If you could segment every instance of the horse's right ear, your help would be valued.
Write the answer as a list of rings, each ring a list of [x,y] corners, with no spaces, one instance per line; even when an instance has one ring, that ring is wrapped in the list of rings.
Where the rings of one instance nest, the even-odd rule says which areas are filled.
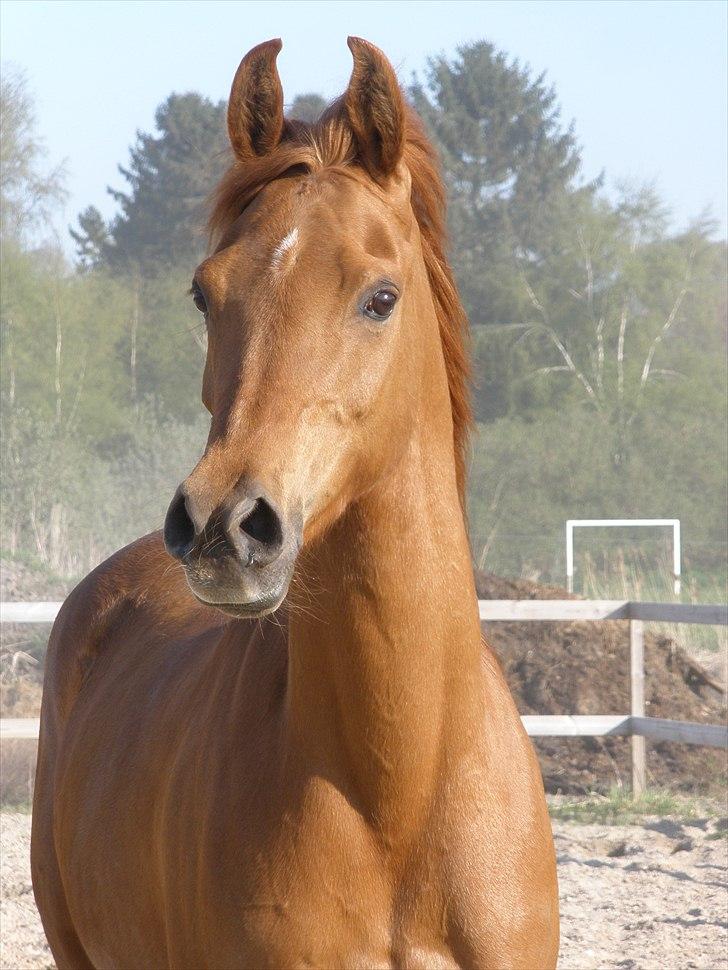
[[[268,154],[276,148],[280,140],[284,122],[283,107],[283,92],[276,66],[276,58],[282,47],[281,39],[273,39],[256,46],[245,55],[238,68],[233,81],[228,105],[227,122],[229,138],[236,156],[241,159]]]

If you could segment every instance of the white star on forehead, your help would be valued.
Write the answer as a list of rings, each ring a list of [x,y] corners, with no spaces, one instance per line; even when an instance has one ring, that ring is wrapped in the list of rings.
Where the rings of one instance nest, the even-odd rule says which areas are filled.
[[[295,248],[299,239],[299,230],[295,226],[281,241],[274,249],[272,257],[272,267],[276,269],[280,268],[284,256]]]

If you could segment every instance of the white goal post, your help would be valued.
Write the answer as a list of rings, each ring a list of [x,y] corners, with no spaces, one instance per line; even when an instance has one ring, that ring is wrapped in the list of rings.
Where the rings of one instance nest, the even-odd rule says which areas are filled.
[[[673,537],[673,567],[674,591],[677,596],[681,589],[681,535],[679,519],[583,519],[583,520],[566,520],[566,566],[567,586],[568,592],[573,592],[574,562],[574,528],[579,527],[666,527],[672,529]]]

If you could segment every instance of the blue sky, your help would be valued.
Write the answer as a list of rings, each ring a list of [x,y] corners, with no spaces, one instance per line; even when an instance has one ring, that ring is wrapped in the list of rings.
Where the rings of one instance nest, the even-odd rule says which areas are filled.
[[[316,2],[306,0],[253,2],[98,0],[4,0],[0,9],[1,59],[24,69],[36,100],[38,124],[52,162],[66,160],[70,198],[57,223],[62,230],[86,204],[95,204],[108,216],[115,210],[105,186],[123,187],[115,166],[126,161],[137,129],[151,130],[155,107],[172,91],[196,90],[216,100],[226,97],[237,62],[249,47],[269,37],[282,36],[285,47],[278,61],[287,99],[310,90],[333,98],[346,86],[351,62],[345,39],[350,32],[370,39],[388,54],[405,83],[436,53],[453,54],[458,44],[485,37],[555,84],[565,123],[573,120],[583,154],[586,178],[605,170],[609,185],[618,180],[653,181],[681,226],[709,205],[725,236],[728,217],[728,72],[727,65],[728,5],[722,0],[605,0],[490,2],[448,0]]]

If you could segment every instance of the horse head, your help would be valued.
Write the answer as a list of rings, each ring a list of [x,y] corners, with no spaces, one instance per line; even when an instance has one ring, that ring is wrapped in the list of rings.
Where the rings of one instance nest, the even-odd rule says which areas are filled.
[[[443,359],[440,318],[451,320],[458,301],[439,248],[444,199],[430,149],[403,98],[392,67],[380,50],[360,39],[349,38],[354,64],[347,92],[313,125],[284,118],[282,89],[275,62],[282,43],[274,39],[251,50],[241,62],[232,84],[227,120],[234,161],[217,190],[210,224],[214,250],[195,271],[191,294],[206,322],[209,342],[201,397],[212,418],[205,454],[175,494],[166,518],[164,535],[167,551],[183,563],[190,588],[199,599],[236,616],[260,616],[277,608],[285,597],[300,548],[316,539],[362,494],[375,487],[409,448],[415,423],[425,419],[424,399],[445,387],[445,434],[453,438],[446,379],[465,364],[456,354]],[[444,314],[433,304],[451,301]]]

